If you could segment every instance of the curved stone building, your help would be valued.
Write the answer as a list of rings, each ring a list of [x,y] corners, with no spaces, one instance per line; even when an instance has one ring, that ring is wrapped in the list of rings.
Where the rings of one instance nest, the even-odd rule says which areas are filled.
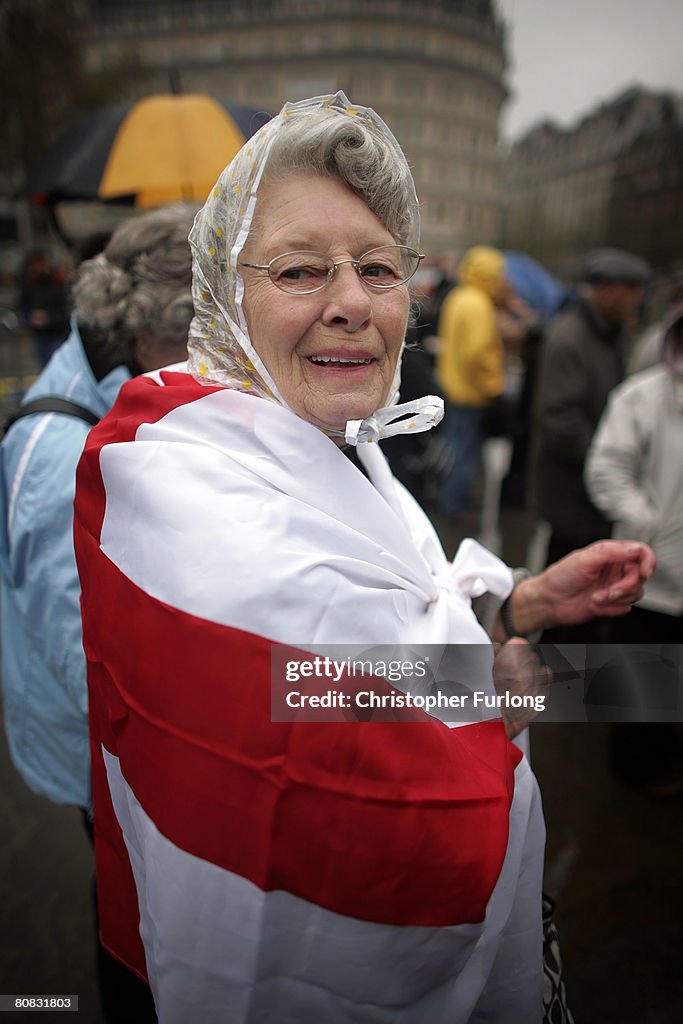
[[[284,101],[343,89],[353,100],[376,109],[396,133],[411,162],[422,204],[424,248],[433,252],[460,253],[472,243],[499,241],[501,209],[498,127],[500,110],[507,94],[504,80],[506,64],[504,29],[492,0],[279,0],[197,0],[183,3],[148,0],[89,0],[93,20],[88,39],[88,63],[94,71],[112,67],[123,54],[135,56],[146,73],[130,91],[139,95],[176,88],[184,92],[199,91],[277,111]]]

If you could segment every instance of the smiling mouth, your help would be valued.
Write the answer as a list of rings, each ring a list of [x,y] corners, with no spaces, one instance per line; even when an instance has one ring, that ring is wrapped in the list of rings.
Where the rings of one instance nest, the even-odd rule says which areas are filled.
[[[356,359],[336,357],[320,356],[309,356],[307,359],[315,365],[323,366],[338,367],[366,366],[375,361],[372,357],[361,359]]]

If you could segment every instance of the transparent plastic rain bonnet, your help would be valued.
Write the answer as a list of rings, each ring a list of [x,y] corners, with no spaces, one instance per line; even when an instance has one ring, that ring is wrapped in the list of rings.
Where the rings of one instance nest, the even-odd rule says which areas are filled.
[[[383,180],[364,182],[362,161],[353,167],[359,181],[350,183],[399,242],[418,249],[420,225],[418,200],[409,167],[399,144],[384,122],[372,109],[351,104],[342,92],[288,104],[247,142],[221,174],[206,203],[196,216],[190,236],[193,264],[193,295],[195,314],[189,331],[189,370],[200,383],[224,386],[249,393],[290,408],[252,344],[242,304],[245,287],[237,264],[253,221],[259,189],[274,142],[281,152],[287,148],[287,133],[291,133],[294,166],[299,169],[309,165],[299,158],[297,142],[306,126],[304,119],[346,119],[353,134],[358,134],[356,125],[362,125],[372,138],[383,143],[395,171],[400,172],[401,203],[386,204],[387,214],[382,205]],[[444,411],[440,400],[431,396],[399,406],[400,358],[386,405],[362,421],[349,421],[345,431],[325,431],[353,444],[402,432],[426,430],[438,423]]]

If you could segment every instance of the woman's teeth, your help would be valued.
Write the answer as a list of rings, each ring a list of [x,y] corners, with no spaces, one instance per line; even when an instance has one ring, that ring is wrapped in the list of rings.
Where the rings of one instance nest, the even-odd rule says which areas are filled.
[[[323,357],[308,357],[311,361],[317,364],[346,365],[367,365],[372,362],[372,358],[360,359],[352,359],[321,356]]]

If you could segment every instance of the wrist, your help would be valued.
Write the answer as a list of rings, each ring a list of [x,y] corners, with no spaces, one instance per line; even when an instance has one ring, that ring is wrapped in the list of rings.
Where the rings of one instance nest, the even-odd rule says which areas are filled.
[[[509,635],[529,638],[540,631],[555,624],[545,595],[543,585],[539,577],[527,577],[514,588],[507,601],[505,611],[501,610],[501,620]],[[508,625],[514,631],[511,635],[508,630]]]

